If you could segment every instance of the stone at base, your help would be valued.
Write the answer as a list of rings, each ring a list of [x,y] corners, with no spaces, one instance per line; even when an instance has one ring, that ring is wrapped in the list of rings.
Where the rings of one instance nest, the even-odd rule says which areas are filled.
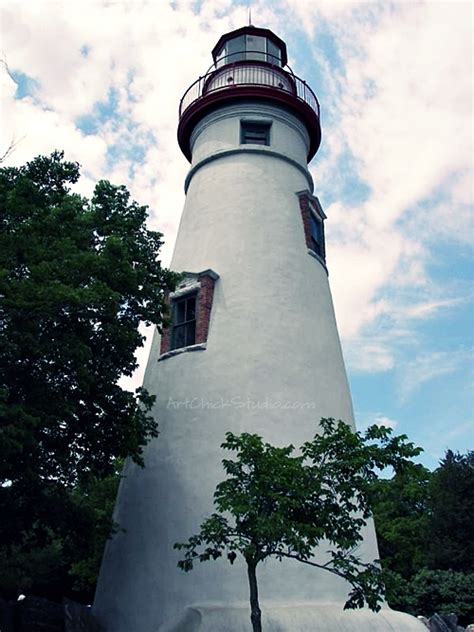
[[[367,609],[347,611],[342,610],[340,605],[305,604],[300,606],[290,606],[272,605],[267,603],[262,606],[262,627],[265,632],[427,632],[424,624],[410,615],[385,608],[376,613]],[[156,632],[250,632],[251,627],[249,606],[229,607],[196,604],[185,609],[182,615],[173,623],[160,626]]]

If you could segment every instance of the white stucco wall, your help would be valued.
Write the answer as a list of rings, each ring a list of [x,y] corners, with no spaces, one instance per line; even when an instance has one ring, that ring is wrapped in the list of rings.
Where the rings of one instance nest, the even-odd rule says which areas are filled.
[[[106,549],[94,610],[111,632],[154,632],[158,630],[212,629],[172,623],[186,618],[186,608],[193,605],[246,606],[248,598],[247,576],[242,561],[230,566],[226,560],[201,564],[186,575],[175,567],[180,554],[172,549],[174,541],[187,541],[213,509],[212,496],[216,483],[223,479],[221,443],[227,430],[257,432],[274,445],[300,444],[312,437],[322,416],[334,416],[353,424],[353,414],[326,271],[319,261],[308,255],[297,194],[311,185],[306,169],[307,135],[302,123],[282,109],[243,102],[205,117],[193,134],[193,159],[185,204],[171,268],[195,272],[211,268],[221,276],[216,284],[206,350],[180,354],[158,362],[159,336],[153,342],[144,385],[158,397],[154,412],[160,427],[160,436],[147,447],[145,469],[128,464],[117,501],[116,519],[127,531],[118,534]],[[331,604],[339,613],[347,597],[348,585],[331,575],[289,560],[265,562],[257,569],[263,610],[300,604]],[[241,118],[272,120],[270,147],[240,145],[240,122]],[[377,557],[374,531],[371,525],[361,552],[369,561]],[[223,614],[217,630],[241,630],[237,618]],[[293,614],[294,627],[267,627],[273,630],[300,630]]]

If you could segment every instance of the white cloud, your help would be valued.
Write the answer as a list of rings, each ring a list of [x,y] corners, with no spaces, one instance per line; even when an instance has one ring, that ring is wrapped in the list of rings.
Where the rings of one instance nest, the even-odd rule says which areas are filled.
[[[325,129],[324,142],[330,144],[324,162],[314,160],[313,174],[322,198],[340,199],[327,207],[328,223],[327,229],[330,278],[339,326],[349,364],[353,369],[370,372],[387,371],[399,362],[399,331],[402,327],[408,339],[414,338],[414,323],[465,302],[463,297],[453,295],[453,287],[441,287],[430,277],[427,265],[437,253],[439,242],[472,242],[472,71],[472,7],[467,3],[392,3],[372,5],[337,3],[332,11],[318,3],[294,3],[309,19],[305,22],[317,45],[317,19],[325,20],[324,27],[333,32],[343,66],[342,73],[327,63],[323,66],[329,88],[330,127]],[[348,160],[349,151],[351,171],[366,185],[366,198],[361,202],[343,188]],[[313,54],[318,64],[321,51],[316,46]],[[388,329],[380,336],[379,325],[382,321]]]
[[[402,311],[402,313],[405,317],[414,318],[424,318],[433,315],[443,308],[449,308],[459,304],[463,301],[459,298],[457,299],[433,300],[425,301],[412,305],[405,306]]]
[[[382,426],[394,429],[398,426],[398,421],[389,417],[381,412],[371,412],[356,415],[357,419],[358,417],[357,428],[359,431],[363,431],[373,425]]]
[[[467,363],[472,364],[472,353],[465,350],[459,350],[456,352],[437,351],[428,353],[422,353],[418,355],[412,360],[400,364],[397,369],[398,393],[402,403],[406,402],[421,386],[434,379],[452,374],[459,370]]]
[[[383,340],[378,340],[371,336],[370,339],[364,338],[358,338],[354,340],[349,340],[344,346],[344,357],[349,368],[354,371],[362,373],[378,373],[392,370],[395,364],[395,359],[393,351],[388,341]]]
[[[453,439],[457,439],[464,436],[467,438],[472,432],[473,424],[472,420],[466,421],[464,420],[455,424],[445,435],[444,439],[447,444],[453,441]]]
[[[472,127],[472,86],[469,69],[472,62],[471,7],[466,3],[391,3],[315,2],[308,0],[281,0],[275,9],[261,0],[252,5],[253,22],[277,29],[279,36],[304,31],[309,39],[289,53],[301,64],[311,57],[323,71],[326,95],[323,111],[325,160],[317,158],[312,169],[322,202],[328,197],[328,265],[338,320],[350,366],[366,372],[390,370],[398,364],[397,348],[402,333],[410,340],[412,324],[459,303],[459,297],[435,287],[425,265],[440,238],[466,244],[472,231],[469,205],[472,201]],[[104,177],[127,185],[136,199],[151,206],[150,226],[165,233],[164,264],[169,263],[184,199],[183,182],[188,166],[176,144],[177,106],[183,93],[210,65],[210,50],[222,33],[247,23],[247,8],[225,0],[205,0],[200,4],[188,2],[71,2],[2,3],[2,47],[12,71],[21,71],[38,82],[34,97],[14,99],[16,85],[4,71],[1,76],[3,101],[0,149],[7,146],[12,137],[25,137],[9,161],[18,165],[38,154],[64,147],[68,158],[80,161],[86,175],[81,191],[89,194],[95,180]],[[106,103],[112,90],[116,97],[116,117],[98,122],[96,133],[85,135],[77,126],[77,117],[97,113],[97,103]],[[318,40],[322,33],[333,33],[343,67],[322,56]],[[362,202],[344,189],[347,162],[368,191]],[[138,164],[127,151],[136,146],[143,154]],[[110,162],[110,147],[120,150],[120,160]]]

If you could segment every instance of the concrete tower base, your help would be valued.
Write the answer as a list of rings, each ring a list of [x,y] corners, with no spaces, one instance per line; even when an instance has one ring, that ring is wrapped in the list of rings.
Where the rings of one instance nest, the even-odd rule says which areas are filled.
[[[409,615],[391,610],[387,608],[375,613],[366,609],[351,611],[343,611],[339,604],[332,605],[308,604],[285,606],[268,604],[262,608],[262,627],[265,632],[427,632],[423,623]],[[157,632],[248,632],[251,628],[249,606],[233,607],[232,608],[216,605],[196,605],[187,608],[182,615],[173,624],[160,627]]]

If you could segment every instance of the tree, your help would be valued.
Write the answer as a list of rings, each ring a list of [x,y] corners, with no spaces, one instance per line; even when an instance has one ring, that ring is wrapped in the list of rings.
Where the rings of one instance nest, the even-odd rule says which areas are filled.
[[[322,418],[318,432],[311,441],[304,444],[296,455],[293,445],[280,448],[264,442],[259,435],[244,433],[238,436],[228,432],[221,448],[237,452],[235,460],[223,459],[227,479],[218,484],[214,496],[214,503],[217,511],[204,521],[198,534],[191,537],[187,543],[176,543],[175,548],[186,551],[178,566],[185,571],[191,571],[195,563],[218,559],[225,554],[231,565],[240,553],[246,561],[250,592],[251,620],[254,632],[262,630],[256,570],[259,563],[272,556],[279,560],[290,558],[337,575],[347,581],[352,588],[344,608],[358,608],[366,604],[377,612],[383,592],[380,567],[376,561],[366,563],[355,555],[355,549],[362,539],[361,530],[370,514],[370,504],[376,470],[390,466],[400,472],[421,450],[408,443],[405,436],[391,437],[391,429],[372,426],[364,434],[352,431],[344,422]],[[318,563],[313,558],[315,548],[323,543],[331,548],[326,563]]]
[[[79,180],[79,164],[65,161],[62,152],[54,152],[50,157],[38,157],[20,168],[4,167],[0,169],[0,510],[0,559],[11,561],[1,571],[18,577],[29,574],[33,548],[41,560],[35,560],[45,569],[45,559],[58,559],[77,517],[77,493],[90,494],[92,480],[99,481],[113,475],[117,459],[129,456],[141,465],[143,448],[151,437],[157,436],[157,426],[149,412],[154,399],[144,388],[131,393],[118,386],[120,375],[130,375],[136,367],[135,351],[144,341],[137,328],[141,321],[160,326],[166,316],[165,292],[175,287],[176,275],[161,267],[158,257],[162,235],[146,229],[147,208],[132,201],[126,188],[99,181],[90,200],[71,192],[70,186]],[[5,588],[8,597],[23,589],[21,580]],[[23,569],[13,568],[21,558],[25,560]],[[54,563],[49,572],[63,576]]]
[[[423,568],[419,570],[408,579],[390,571],[385,571],[383,577],[386,584],[388,601],[392,608],[406,612],[415,616],[422,615],[429,617],[436,613],[443,614],[455,613],[458,617],[460,625],[467,625],[474,620],[474,572],[466,572]]]
[[[430,482],[432,473],[421,464],[414,464],[398,472],[391,479],[379,478],[374,481],[372,508],[374,516],[381,560],[384,568],[399,574],[406,579],[410,578],[421,568],[426,567],[428,543],[427,531],[430,519]]]
[[[474,525],[472,518],[474,511],[474,452],[468,452],[464,455],[447,450],[437,469],[433,473],[420,465],[413,465],[395,474],[394,478],[374,481],[373,508],[379,543],[387,600],[391,607],[413,614],[432,615],[436,612],[441,613],[455,612],[462,623],[469,623],[474,615]]]
[[[98,574],[106,540],[120,527],[111,519],[123,461],[118,460],[115,471],[103,479],[91,475],[70,489],[56,489],[47,513],[43,506],[43,525],[35,523],[28,527],[24,526],[20,537],[3,542],[0,546],[0,594],[14,599],[18,593],[39,595],[58,600],[67,595],[85,603],[92,603]]]
[[[474,451],[469,451],[464,455],[448,450],[437,469],[433,472],[430,488],[430,520],[428,525],[429,557],[429,567],[433,569],[450,570],[464,572],[474,572]]]

